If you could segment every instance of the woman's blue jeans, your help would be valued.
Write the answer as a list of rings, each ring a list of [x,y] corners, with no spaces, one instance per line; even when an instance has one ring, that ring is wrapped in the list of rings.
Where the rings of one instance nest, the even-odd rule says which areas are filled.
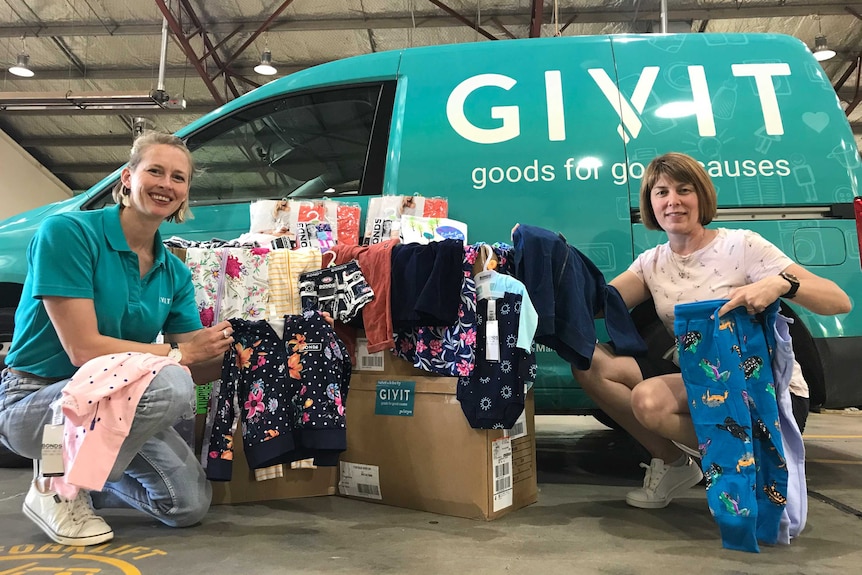
[[[179,527],[192,525],[200,521],[208,510],[211,500],[211,488],[193,451],[173,427],[178,420],[193,418],[194,383],[184,369],[174,366],[166,366],[154,377],[139,402],[131,429],[120,450],[116,462],[102,491],[91,493],[95,508],[130,507],[140,510],[170,526]],[[40,459],[42,428],[52,420],[51,403],[59,397],[68,380],[53,382],[39,378],[23,377],[3,369],[0,381],[0,438],[14,453],[33,459]]]

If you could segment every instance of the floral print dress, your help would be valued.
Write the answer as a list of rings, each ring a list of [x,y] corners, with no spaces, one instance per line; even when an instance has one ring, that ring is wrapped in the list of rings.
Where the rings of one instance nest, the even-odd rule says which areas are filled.
[[[266,248],[188,248],[186,255],[186,264],[191,271],[196,300],[203,326],[209,327],[227,318],[262,319],[265,315],[269,282],[267,260],[270,250]]]
[[[215,402],[213,427],[207,452],[207,478],[226,482],[231,478],[234,440],[232,423],[239,415],[244,452],[250,468],[256,469],[313,457],[316,465],[336,465],[339,452],[346,448],[346,420],[345,405],[350,373],[350,360],[343,343],[319,313],[313,311],[297,316],[286,316],[283,335],[278,335],[268,322],[231,319],[235,342],[233,348],[226,353],[222,369],[222,385]]]

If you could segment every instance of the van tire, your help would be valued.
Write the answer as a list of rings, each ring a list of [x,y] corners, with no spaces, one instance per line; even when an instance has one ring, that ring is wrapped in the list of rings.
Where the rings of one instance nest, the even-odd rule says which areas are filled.
[[[609,428],[615,431],[625,431],[614,419],[605,412],[601,410],[598,410],[592,413],[593,417],[599,422]]]

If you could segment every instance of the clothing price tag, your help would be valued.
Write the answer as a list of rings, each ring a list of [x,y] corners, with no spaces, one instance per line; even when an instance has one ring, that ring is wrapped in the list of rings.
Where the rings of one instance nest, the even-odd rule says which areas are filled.
[[[62,454],[64,427],[62,424],[58,425],[51,424],[44,426],[42,440],[41,463],[41,475],[45,477],[58,477],[64,475],[64,464]]]
[[[500,344],[498,323],[495,319],[494,321],[486,321],[486,361],[499,362],[500,360]]]
[[[487,314],[487,320],[492,321],[496,321],[497,319],[496,311],[497,305],[497,299],[492,299],[488,301]]]
[[[491,280],[496,272],[488,271],[483,271],[475,275],[474,279],[477,292],[477,297],[479,300],[483,299],[487,299],[490,297],[491,289]]]
[[[513,502],[512,446],[510,437],[504,437],[493,441],[492,448],[493,482],[494,480],[493,511],[495,512],[511,506]]]

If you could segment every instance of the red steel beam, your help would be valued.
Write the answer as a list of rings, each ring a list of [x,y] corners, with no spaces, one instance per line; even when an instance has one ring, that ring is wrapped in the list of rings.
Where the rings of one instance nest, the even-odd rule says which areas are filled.
[[[268,18],[261,25],[256,31],[252,33],[248,40],[237,49],[234,54],[229,57],[224,64],[225,67],[229,66],[232,62],[254,42],[258,36],[267,30],[269,26],[294,0],[285,0],[281,6]]]
[[[541,36],[541,28],[543,20],[543,0],[532,0],[531,19],[529,37],[532,38],[537,38]]]
[[[180,0],[180,4],[196,28],[195,34],[200,34],[206,51],[204,55],[198,58],[202,65],[208,55],[220,72],[224,71],[224,67],[208,35],[189,0]],[[234,98],[239,97],[240,93],[233,81],[229,76],[225,76],[225,81]]]
[[[186,56],[193,65],[209,91],[218,106],[224,105],[225,101],[202,65],[198,57],[185,36],[177,20],[169,9],[164,0],[155,0],[156,5],[162,13],[175,37],[177,41],[180,45]]]
[[[438,7],[457,20],[474,29],[479,33],[491,40],[497,40],[498,38],[477,24],[479,22],[472,22],[448,6],[437,0],[428,0],[433,4]]]

